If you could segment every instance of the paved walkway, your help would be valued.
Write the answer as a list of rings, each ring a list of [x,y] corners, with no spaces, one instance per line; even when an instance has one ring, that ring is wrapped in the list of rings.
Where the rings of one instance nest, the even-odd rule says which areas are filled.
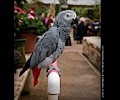
[[[72,38],[72,46],[66,46],[64,51],[63,53],[58,60],[58,66],[61,70],[62,71],[61,82],[61,90],[59,96],[59,100],[101,100],[100,97],[100,72],[86,59],[82,53],[82,44],[77,44],[75,40],[74,42]],[[31,93],[28,95],[24,95],[26,94],[20,96],[19,100],[47,100],[47,84],[46,69],[42,69],[41,72],[41,74],[39,78],[39,82],[37,86],[35,87],[33,87],[33,79],[32,72],[31,70],[27,80],[23,91],[28,91]]]

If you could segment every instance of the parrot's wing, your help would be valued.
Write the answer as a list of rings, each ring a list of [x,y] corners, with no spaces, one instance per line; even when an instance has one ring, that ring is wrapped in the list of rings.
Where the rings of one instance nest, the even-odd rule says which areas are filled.
[[[35,49],[31,58],[30,65],[32,67],[36,66],[41,62],[44,60],[45,60],[45,58],[50,56],[57,48],[57,46],[59,38],[59,33],[56,27],[52,27],[41,37],[40,41],[39,39],[36,45]]]

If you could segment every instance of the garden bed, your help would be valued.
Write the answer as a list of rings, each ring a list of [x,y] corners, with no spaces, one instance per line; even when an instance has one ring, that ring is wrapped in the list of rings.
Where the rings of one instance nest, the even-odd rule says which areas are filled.
[[[83,53],[89,60],[94,66],[96,66],[97,69],[100,70],[101,62],[101,38],[97,36],[93,36],[89,37],[84,37],[83,40]]]

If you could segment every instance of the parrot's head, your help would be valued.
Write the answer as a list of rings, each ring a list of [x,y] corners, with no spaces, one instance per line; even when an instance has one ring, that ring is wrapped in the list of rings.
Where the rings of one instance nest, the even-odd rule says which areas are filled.
[[[58,26],[59,27],[65,27],[63,26],[67,27],[66,26],[70,27],[74,24],[77,24],[78,20],[77,22],[77,17],[76,13],[72,10],[64,10],[66,11],[62,11],[56,16],[54,24]]]
[[[65,35],[66,39],[70,34],[68,33],[70,33],[70,29],[72,26],[72,25],[76,24],[77,26],[78,20],[77,22],[77,17],[76,13],[72,10],[63,10],[65,11],[61,11],[60,14],[59,12],[55,19],[54,26],[60,28],[64,30],[66,34]],[[67,31],[66,32],[66,30],[67,30]]]

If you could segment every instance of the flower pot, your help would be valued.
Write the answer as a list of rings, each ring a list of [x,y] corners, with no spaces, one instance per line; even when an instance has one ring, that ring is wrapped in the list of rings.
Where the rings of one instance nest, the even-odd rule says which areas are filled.
[[[20,64],[17,66],[23,67],[26,61],[25,54],[25,45],[26,39],[14,39],[14,49],[18,50],[22,56],[21,56],[20,60]]]
[[[30,31],[22,31],[22,33],[20,37],[21,38],[22,38],[26,39],[25,48],[25,53],[32,53],[34,50],[37,39],[37,35],[29,32]]]

